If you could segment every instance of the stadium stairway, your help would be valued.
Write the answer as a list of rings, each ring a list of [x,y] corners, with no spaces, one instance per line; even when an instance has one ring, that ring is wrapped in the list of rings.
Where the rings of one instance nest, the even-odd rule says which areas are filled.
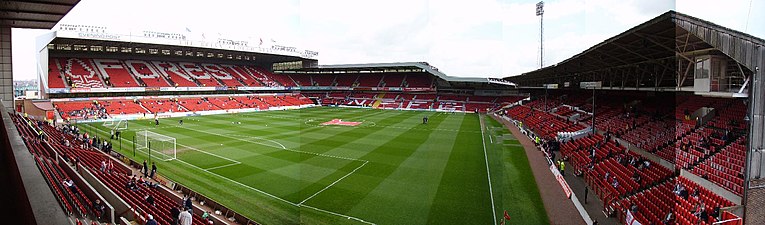
[[[377,95],[374,97],[375,100],[373,104],[372,103],[372,108],[377,108],[381,105],[382,101],[382,100],[385,95],[386,94],[382,93]]]

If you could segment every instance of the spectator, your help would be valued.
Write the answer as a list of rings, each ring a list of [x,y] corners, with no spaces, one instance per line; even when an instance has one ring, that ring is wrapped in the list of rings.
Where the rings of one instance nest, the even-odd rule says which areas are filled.
[[[711,216],[717,220],[720,220],[720,206],[718,205],[714,207],[710,216]]]
[[[147,225],[158,225],[157,221],[154,220],[153,216],[149,214],[148,217],[148,219],[146,223],[144,224]]]
[[[687,189],[683,188],[680,192],[680,195],[678,195],[684,199],[684,200],[688,200],[688,196],[689,196]]]
[[[709,221],[709,215],[706,209],[707,208],[702,208],[701,212],[699,214],[699,223],[708,223]]]
[[[76,193],[76,187],[71,179],[66,179],[63,181],[63,185],[70,189],[72,191],[70,192]]]
[[[148,175],[148,166],[146,160],[143,161],[143,166],[142,168],[144,177],[147,177]]]
[[[156,173],[157,168],[155,162],[152,162],[152,164],[150,178],[154,179],[154,177]]]
[[[187,208],[190,212],[192,208],[192,201],[190,196],[186,198],[184,204],[185,208]]]
[[[630,208],[630,211],[634,214],[638,212],[638,206],[634,203],[633,203]]]
[[[99,199],[96,199],[94,203],[93,204],[93,209],[95,213],[97,220],[101,220],[102,217],[105,212],[105,206],[101,203]]]
[[[192,225],[192,216],[190,212],[191,210],[188,208],[187,208],[179,214],[178,220],[180,225]]]
[[[668,213],[663,221],[663,223],[667,225],[672,224],[673,224],[674,220],[674,218],[671,210],[669,213],[668,211]]]
[[[178,225],[179,219],[180,211],[178,206],[173,206],[170,211],[173,219],[173,221],[172,225]]]
[[[149,205],[156,206],[155,203],[155,201],[152,195],[151,194],[147,194],[145,197],[145,200]]]

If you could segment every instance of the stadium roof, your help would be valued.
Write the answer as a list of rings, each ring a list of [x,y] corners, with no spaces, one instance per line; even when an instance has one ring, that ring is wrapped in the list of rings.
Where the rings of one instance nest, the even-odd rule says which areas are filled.
[[[481,83],[489,83],[496,79],[483,78],[477,77],[457,77],[449,76],[439,70],[437,67],[433,66],[426,62],[396,62],[394,63],[379,63],[357,64],[345,64],[323,65],[319,65],[316,67],[304,68],[293,71],[297,71],[309,73],[313,72],[317,73],[339,71],[382,71],[405,70],[409,69],[418,71],[427,72],[439,78],[449,82],[458,82]]]
[[[26,28],[49,29],[53,27],[76,5],[81,1],[79,0],[42,0],[38,1],[16,0],[5,0],[0,2],[0,25],[18,28]]]
[[[188,58],[189,60],[210,58],[227,61],[234,60],[238,61],[247,60],[257,61],[258,63],[269,64],[281,62],[297,61],[306,60],[306,59],[296,56],[266,53],[262,53],[206,47],[199,47],[175,45],[131,42],[103,40],[68,38],[57,37],[49,44],[66,44],[71,46],[78,45],[88,46],[86,49],[91,49],[90,46],[105,46],[131,49],[130,53],[126,53],[119,51],[113,52],[103,51],[97,52],[101,56],[106,56],[129,55],[134,54],[143,55],[141,58],[151,59],[155,57],[158,58],[175,57]],[[93,51],[62,50],[49,48],[53,56],[62,54],[73,57],[79,56],[86,57],[93,57]],[[137,49],[142,49],[146,50],[150,49],[165,50],[169,50],[170,54],[166,55],[162,54],[137,53]],[[180,51],[181,55],[175,54]],[[191,52],[192,56],[186,54]],[[198,53],[203,54],[198,57]]]
[[[671,87],[682,86],[683,78],[677,79],[675,72],[686,68],[678,68],[678,59],[689,63],[694,55],[701,55],[709,53],[724,54],[751,72],[765,61],[765,40],[706,21],[673,11],[669,11],[663,14],[604,41],[564,61],[544,68],[514,76],[503,78],[523,86],[539,87],[545,84],[584,81],[619,79],[623,82],[633,82],[632,86],[639,87],[646,81],[651,81],[655,87]]]

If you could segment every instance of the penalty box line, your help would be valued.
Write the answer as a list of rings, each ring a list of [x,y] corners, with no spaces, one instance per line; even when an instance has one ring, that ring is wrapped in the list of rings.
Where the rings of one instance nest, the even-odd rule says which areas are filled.
[[[204,169],[202,170],[209,170],[221,168],[223,167],[236,165],[241,164],[241,162],[236,160],[212,153],[192,147],[187,145],[181,144],[176,142],[177,145],[206,154],[219,158],[232,162],[230,163],[222,166],[218,166],[210,168]],[[88,126],[94,127],[96,131],[102,133],[106,134],[106,132],[99,129],[89,124],[85,124]],[[168,155],[161,152],[157,152],[154,154],[160,154],[165,156],[169,158],[173,158],[172,157]],[[126,137],[121,137],[121,139],[128,141],[132,143],[132,140],[128,140],[124,138]]]
[[[264,191],[242,183],[221,175],[208,170],[214,169],[216,168],[206,169],[202,168],[187,162],[179,159],[173,160],[179,162],[208,173],[219,178],[226,180],[230,182],[272,198],[283,202],[293,206],[309,208],[314,210],[332,215],[355,220],[363,223],[373,225],[377,225],[374,223],[372,223],[359,218],[338,213],[318,208],[304,204],[297,204],[287,200]],[[124,137],[119,138],[131,143],[132,143],[132,140],[129,140]],[[355,170],[350,173],[335,182],[336,183],[343,178],[348,176],[355,171]],[[356,160],[365,162],[362,166],[369,162],[368,161],[355,159]],[[95,129],[103,133],[105,132],[98,129]],[[224,166],[232,166],[232,164]],[[328,189],[327,187],[321,191]]]
[[[307,199],[298,204],[253,187],[239,182],[219,174],[215,173],[209,170],[219,169],[215,167],[204,169],[195,165],[179,159],[174,160],[209,173],[215,176],[254,191],[294,206],[310,208],[311,209],[333,215],[351,219],[367,224],[375,225],[375,223],[368,222],[362,219],[318,208],[304,204]],[[370,161],[339,156],[329,155],[325,154],[288,149],[279,143],[283,148],[283,150],[325,157],[349,160],[363,162],[363,164],[323,189],[313,194],[308,198],[312,198],[327,189],[349,176],[368,163]],[[177,144],[179,145],[187,147],[191,149],[216,156],[233,162],[233,163],[221,166],[219,166],[220,168],[242,164],[241,162],[207,152],[188,146],[181,144]],[[229,137],[233,139],[253,143],[274,148],[278,148],[278,147],[253,141]],[[223,136],[223,135],[212,133],[205,131],[201,131],[194,129],[183,127],[182,128],[189,130],[197,131],[217,136]],[[133,140],[128,140],[121,136],[120,138],[129,142]],[[106,132],[96,129],[97,130],[105,133]]]
[[[302,151],[287,148],[280,144],[283,147],[280,149],[298,153],[314,155],[324,157],[348,160],[351,161],[363,162],[362,164],[317,192],[297,204],[273,195],[259,189],[238,182],[213,172],[208,171],[216,168],[208,169],[203,171],[210,173],[239,185],[243,185],[250,189],[255,190],[259,192],[298,207],[305,207],[329,214],[355,220],[367,224],[375,225],[375,223],[368,222],[362,219],[318,208],[304,204],[307,201],[330,188],[366,165],[370,161],[365,160],[350,158],[342,156],[330,155],[319,153]],[[232,139],[233,139],[274,148],[278,148],[278,147],[248,140],[230,136],[225,136]],[[212,133],[206,131],[200,131],[195,129],[183,127],[184,129],[191,130],[218,136],[224,136],[220,134]],[[189,163],[181,161],[182,162],[190,165]],[[226,166],[234,166],[232,165],[223,165]],[[197,166],[191,165],[197,168]]]

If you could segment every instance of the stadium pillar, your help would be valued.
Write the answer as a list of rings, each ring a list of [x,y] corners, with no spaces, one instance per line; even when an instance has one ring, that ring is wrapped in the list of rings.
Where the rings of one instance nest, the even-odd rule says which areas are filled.
[[[763,78],[763,69],[765,69],[765,48],[759,48],[760,63],[753,72],[752,79],[752,84],[749,93],[749,112],[747,116],[749,128],[749,144],[745,162],[746,164],[744,177],[745,181],[743,187],[744,191],[743,195],[744,213],[744,224],[765,224],[765,210],[761,210],[765,205],[765,177],[763,177],[765,170],[765,130],[765,104],[765,78]]]
[[[592,107],[593,105],[592,114],[592,120],[591,125],[593,135],[594,134],[596,134],[595,120],[596,106],[596,89],[594,85],[592,88]]]
[[[13,106],[13,99],[14,94],[13,86],[12,61],[12,57],[11,26],[0,26],[0,99],[6,109],[11,110]]]
[[[548,109],[548,88],[547,84],[543,84],[545,85],[545,112],[546,112],[550,111]]]

